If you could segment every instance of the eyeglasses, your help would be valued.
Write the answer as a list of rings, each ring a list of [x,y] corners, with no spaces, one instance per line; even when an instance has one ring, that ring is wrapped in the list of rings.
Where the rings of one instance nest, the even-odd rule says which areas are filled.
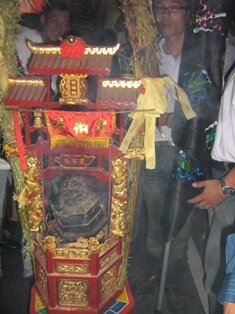
[[[167,7],[156,6],[155,9],[155,13],[158,14],[162,14],[167,12],[168,13],[178,13],[182,10],[188,10],[188,7],[176,5]]]

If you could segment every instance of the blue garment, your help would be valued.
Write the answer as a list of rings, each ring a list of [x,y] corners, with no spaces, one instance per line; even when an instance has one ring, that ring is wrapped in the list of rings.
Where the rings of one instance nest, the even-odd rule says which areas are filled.
[[[226,275],[224,279],[223,285],[218,297],[218,301],[222,304],[227,301],[228,302],[235,303],[235,234],[230,234],[227,239],[226,250]]]

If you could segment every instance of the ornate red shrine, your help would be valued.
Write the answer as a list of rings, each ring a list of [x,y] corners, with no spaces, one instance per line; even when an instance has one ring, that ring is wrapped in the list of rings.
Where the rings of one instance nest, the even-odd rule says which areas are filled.
[[[103,313],[123,291],[126,280],[126,269],[137,186],[137,174],[139,167],[139,160],[144,158],[144,152],[140,145],[134,145],[125,155],[118,150],[125,133],[125,128],[127,113],[135,108],[140,82],[136,80],[113,79],[109,77],[111,70],[112,58],[119,47],[107,47],[73,46],[79,39],[73,38],[59,47],[28,44],[32,53],[28,65],[30,76],[9,78],[9,87],[3,103],[13,110],[19,158],[25,177],[24,199],[27,230],[31,235],[30,240],[36,280],[34,290],[48,309],[49,314],[81,313],[86,314]]]

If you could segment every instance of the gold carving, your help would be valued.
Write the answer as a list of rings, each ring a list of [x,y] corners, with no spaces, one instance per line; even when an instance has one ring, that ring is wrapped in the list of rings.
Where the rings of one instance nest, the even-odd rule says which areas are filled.
[[[117,269],[115,265],[113,268],[112,268],[103,275],[101,279],[101,299],[103,300],[108,296],[112,295],[114,292],[116,288],[117,273]]]
[[[7,158],[8,159],[10,159],[18,156],[18,148],[16,146],[8,144],[4,144],[3,147],[3,151],[4,151]]]
[[[104,243],[100,244],[97,238],[93,237],[88,239],[84,238],[79,238],[76,242],[66,243],[62,247],[58,247],[59,243],[58,239],[52,236],[46,236],[43,240],[43,244],[44,250],[48,250],[53,251],[53,255],[58,258],[85,259],[89,259],[92,252],[99,252],[99,256],[103,254],[115,246],[118,242],[118,237],[112,234]]]
[[[39,265],[38,270],[38,278],[37,278],[39,283],[45,294],[46,295],[48,294],[48,290],[47,277],[45,273],[41,267]]]
[[[34,117],[34,125],[32,125],[36,128],[41,128],[43,125],[43,121],[42,123],[43,119],[42,121],[43,113],[40,111],[34,111],[33,115]]]
[[[100,245],[100,255],[104,254],[107,251],[111,248],[115,246],[118,242],[118,237],[114,235],[111,235],[104,243]]]
[[[64,248],[69,248],[86,249],[90,251],[90,252],[95,251],[99,251],[100,244],[99,243],[98,239],[94,237],[88,238],[88,239],[83,237],[79,237],[76,242],[72,242],[64,244],[63,245]]]
[[[38,159],[32,155],[27,157],[27,161],[28,169],[24,172],[25,176],[25,184],[24,197],[25,205],[27,210],[28,218],[28,223],[30,230],[36,232],[39,230],[39,226],[42,221],[42,209],[43,207],[41,191],[41,181],[39,173],[40,173],[40,163]]]
[[[53,253],[55,257],[77,259],[89,259],[90,257],[90,253],[91,253],[88,249],[84,249],[66,248],[56,248],[56,249]]]
[[[118,289],[122,290],[126,279],[126,274],[128,261],[129,249],[131,237],[131,233],[134,215],[135,207],[136,209],[136,204],[138,185],[139,174],[141,166],[141,162],[137,159],[133,159],[128,162],[128,197],[125,215],[126,213],[126,225],[128,230],[122,238],[122,262],[119,268],[118,283]]]
[[[85,307],[89,305],[88,298],[88,282],[86,281],[65,280],[58,280],[58,302],[60,306],[75,307]]]
[[[87,93],[87,83],[86,79],[87,75],[86,75],[64,74],[66,75],[61,75],[62,79],[59,87],[61,94],[62,97],[58,101],[62,104],[71,104],[73,105],[79,103],[83,103],[88,101],[86,97]]]
[[[89,272],[89,268],[88,265],[66,265],[58,264],[56,267],[57,272],[62,273],[71,273],[84,274]]]
[[[64,121],[63,117],[58,118],[57,120],[53,120],[52,125],[57,128],[63,127],[64,125]]]
[[[87,135],[89,132],[89,128],[88,123],[83,120],[79,121],[77,121],[76,124],[75,124],[73,129],[75,134],[78,135]]]
[[[111,213],[111,231],[115,234],[123,237],[128,231],[127,216],[126,212],[127,208],[127,183],[128,179],[127,172],[127,161],[117,157],[113,159],[112,163],[113,165],[113,170],[112,174],[113,182],[112,198]]]
[[[112,251],[109,255],[104,258],[100,260],[100,266],[101,270],[103,268],[110,263],[110,262],[115,260],[118,255],[117,256],[117,251],[115,250],[113,251]]]
[[[96,129],[97,133],[100,133],[104,131],[106,124],[107,126],[107,121],[105,119],[101,118],[100,118],[97,124],[97,125]]]
[[[100,247],[99,241],[94,237],[90,237],[92,238],[89,238],[88,242],[88,246],[91,252],[98,251],[99,251]]]
[[[145,158],[145,149],[141,147],[134,147],[136,148],[128,149],[128,150],[126,154],[125,153],[125,158],[130,159],[135,159],[144,160]]]
[[[49,236],[46,236],[43,240],[43,245],[45,252],[46,250],[53,251],[56,249],[57,245],[58,242],[56,237],[48,235]]]

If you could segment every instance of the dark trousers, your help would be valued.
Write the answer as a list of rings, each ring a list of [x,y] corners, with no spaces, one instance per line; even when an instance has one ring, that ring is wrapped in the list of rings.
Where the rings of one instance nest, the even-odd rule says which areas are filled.
[[[156,144],[156,156],[157,164],[155,170],[149,170],[144,168],[144,163],[141,173],[136,210],[133,229],[131,249],[132,253],[138,252],[139,242],[140,236],[144,237],[144,249],[146,253],[140,264],[140,274],[149,269],[154,273],[160,273],[161,271],[164,248],[165,243],[162,232],[161,217],[164,208],[164,204],[166,197],[171,197],[167,193],[169,183],[171,179],[172,168],[178,152],[177,147],[161,145]],[[188,241],[190,233],[191,218],[194,213],[191,213],[183,227],[174,240],[172,240],[171,248],[168,267],[167,285],[173,285],[180,284],[182,275],[187,265],[187,255]],[[145,228],[143,230],[143,217],[145,220],[144,224]]]

